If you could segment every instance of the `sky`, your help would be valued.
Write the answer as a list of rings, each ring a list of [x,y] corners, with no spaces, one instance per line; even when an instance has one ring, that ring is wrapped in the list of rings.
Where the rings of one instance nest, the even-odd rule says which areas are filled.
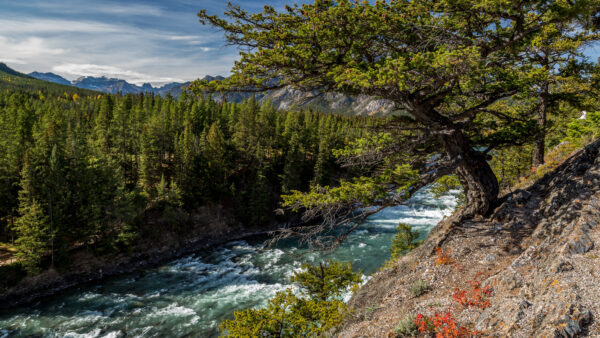
[[[227,46],[223,34],[215,28],[201,25],[196,15],[199,10],[206,9],[212,14],[220,14],[224,12],[227,0],[128,0],[124,1],[102,0],[0,0],[0,62],[4,62],[14,69],[24,73],[35,71],[56,73],[70,80],[83,76],[103,76],[119,78],[140,85],[146,82],[159,85],[169,82],[181,82],[201,78],[207,75],[228,75],[239,52],[235,47]],[[294,0],[232,0],[249,11],[260,11],[266,2],[278,8]]]
[[[223,34],[215,28],[201,25],[196,15],[199,10],[206,9],[212,14],[223,14],[227,0],[126,0],[122,1],[108,0],[0,0],[0,62],[5,62],[13,69],[26,73],[34,71],[56,73],[70,80],[83,76],[103,76],[119,78],[139,85],[148,82],[156,86],[171,82],[182,82],[201,78],[207,75],[228,75],[239,52],[235,47],[227,46]],[[231,0],[251,12],[260,11],[265,3],[281,9],[285,3],[293,3],[298,0]],[[585,50],[594,61],[600,53],[600,48],[596,45]]]

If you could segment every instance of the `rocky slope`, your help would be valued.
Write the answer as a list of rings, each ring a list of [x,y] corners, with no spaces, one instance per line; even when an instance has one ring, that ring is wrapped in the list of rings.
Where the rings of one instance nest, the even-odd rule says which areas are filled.
[[[600,243],[600,140],[574,155],[559,167],[526,190],[518,190],[506,196],[504,201],[489,217],[463,221],[454,216],[443,221],[430,233],[424,245],[398,260],[393,266],[376,274],[349,302],[354,312],[338,335],[341,337],[387,337],[402,336],[399,330],[395,330],[399,322],[418,314],[433,317],[434,313],[449,314],[457,324],[472,332],[479,332],[482,336],[501,337],[600,337],[600,248],[595,244]],[[423,285],[425,280],[429,287],[415,293],[415,281]],[[475,282],[482,283],[478,289],[473,287]]]

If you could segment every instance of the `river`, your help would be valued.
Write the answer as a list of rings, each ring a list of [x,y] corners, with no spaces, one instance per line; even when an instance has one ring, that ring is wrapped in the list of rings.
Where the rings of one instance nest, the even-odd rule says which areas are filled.
[[[407,205],[387,209],[373,216],[347,239],[345,243],[333,253],[323,254],[296,247],[295,241],[282,241],[276,247],[266,248],[263,244],[266,238],[261,236],[233,242],[172,261],[162,266],[107,280],[97,284],[67,291],[34,305],[13,310],[0,316],[0,338],[13,337],[209,337],[218,335],[218,325],[221,320],[231,316],[233,311],[262,305],[277,292],[288,287],[288,279],[303,262],[315,262],[330,258],[352,262],[354,269],[363,273],[365,278],[378,270],[390,256],[389,249],[398,222],[405,222],[420,231],[423,237],[440,220],[451,213],[456,205],[455,194],[435,199],[424,191],[415,195]]]

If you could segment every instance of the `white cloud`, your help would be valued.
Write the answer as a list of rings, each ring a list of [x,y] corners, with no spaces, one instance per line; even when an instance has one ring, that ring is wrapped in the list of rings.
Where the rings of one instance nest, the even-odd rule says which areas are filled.
[[[125,15],[129,16],[133,15],[142,16],[161,16],[165,14],[162,9],[158,7],[154,6],[142,5],[114,5],[109,6],[102,6],[95,8],[94,12],[99,13],[112,14],[121,15]],[[89,8],[84,8],[83,11],[85,13],[89,11]]]
[[[179,82],[183,82],[183,80],[181,79],[169,77],[158,77],[129,70],[125,70],[114,66],[91,64],[84,64],[66,63],[52,68],[53,71],[78,76],[92,76],[97,77],[104,76],[117,78],[126,80],[126,81],[140,85],[147,82],[154,83]]]
[[[27,62],[19,59],[1,58],[0,57],[0,62],[6,63],[9,64],[16,64],[23,65],[27,64]]]
[[[116,25],[92,21],[67,20],[55,19],[42,19],[38,18],[34,19],[20,18],[15,18],[11,19],[0,19],[1,32],[4,34],[9,34],[13,33],[18,34],[24,34],[31,33],[38,34],[42,33],[45,34],[70,32],[83,33],[101,33],[118,32],[123,31],[124,27]]]
[[[8,38],[0,35],[0,50],[2,50],[3,57],[19,60],[23,63],[27,63],[23,59],[44,55],[51,56],[63,54],[66,49],[53,47],[47,44],[47,43],[44,39],[37,37],[29,37],[24,39],[24,40]]]
[[[164,12],[160,7],[140,4],[117,4],[113,3],[109,4],[98,5],[97,1],[88,2],[79,0],[75,2],[69,2],[64,0],[58,3],[49,3],[46,1],[31,1],[21,5],[38,10],[42,10],[46,12],[54,12],[62,14],[87,14],[90,12],[90,8],[93,7],[94,14],[124,15],[129,16],[133,15],[140,16],[160,16],[164,14]]]
[[[180,40],[187,40],[185,41],[194,40],[199,40],[203,39],[203,37],[194,35],[174,35],[167,37],[171,40],[179,41]]]

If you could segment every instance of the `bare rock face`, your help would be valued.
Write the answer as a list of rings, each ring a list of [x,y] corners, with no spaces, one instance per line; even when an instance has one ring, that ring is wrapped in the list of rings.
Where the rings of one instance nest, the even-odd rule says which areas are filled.
[[[381,306],[367,317],[352,316],[340,332],[341,337],[372,337],[395,336],[394,327],[409,314],[422,314],[429,316],[437,312],[451,313],[457,324],[473,332],[492,337],[600,337],[600,250],[598,246],[600,242],[600,141],[596,141],[569,159],[554,172],[547,175],[529,189],[515,191],[486,219],[462,221],[454,217],[444,220],[433,230],[423,246],[401,259],[391,268],[377,273],[349,302],[357,315],[376,304]],[[494,290],[491,295],[482,297],[487,302],[481,306],[465,306],[456,302],[457,291],[466,290],[475,281]],[[429,280],[430,292],[418,297],[412,297],[409,291],[411,283],[416,279]],[[449,255],[452,264],[436,264],[436,248]]]

